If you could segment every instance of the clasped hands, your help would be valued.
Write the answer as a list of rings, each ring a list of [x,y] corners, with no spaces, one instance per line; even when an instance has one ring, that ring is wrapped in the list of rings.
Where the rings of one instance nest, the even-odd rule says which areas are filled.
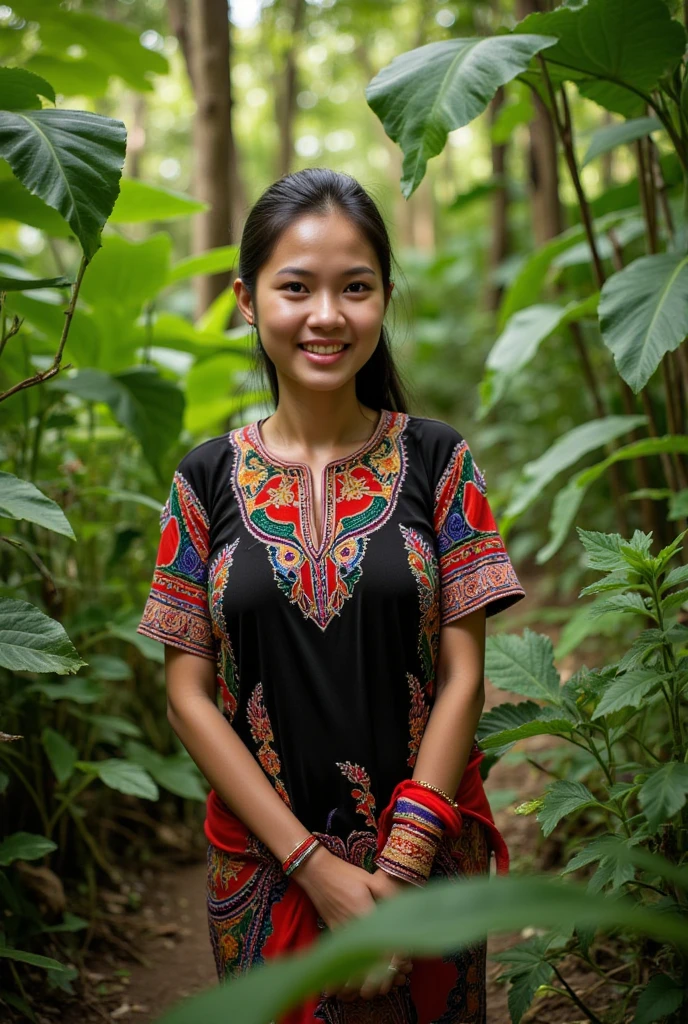
[[[393,954],[386,957],[363,974],[350,978],[344,983],[329,986],[321,993],[326,997],[336,996],[343,1001],[352,1002],[360,997],[367,1000],[386,995],[392,988],[407,984],[412,968],[412,961],[404,956]],[[366,872],[368,889],[376,902],[390,898],[416,886],[398,879],[379,868],[372,873]]]

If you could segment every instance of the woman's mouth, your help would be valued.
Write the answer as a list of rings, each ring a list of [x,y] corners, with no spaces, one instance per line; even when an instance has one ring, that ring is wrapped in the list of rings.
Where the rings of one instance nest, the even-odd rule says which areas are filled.
[[[320,365],[328,365],[339,360],[350,346],[343,343],[303,343],[298,346],[309,360]]]

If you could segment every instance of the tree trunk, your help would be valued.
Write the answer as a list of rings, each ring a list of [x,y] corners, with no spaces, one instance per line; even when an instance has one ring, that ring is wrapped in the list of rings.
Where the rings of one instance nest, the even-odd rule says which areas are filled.
[[[193,253],[199,253],[215,247],[228,245],[238,240],[245,204],[238,171],[238,163],[232,127],[232,101],[230,75],[230,26],[228,0],[190,0],[188,27],[188,41],[189,63],[197,107],[193,125],[194,173],[194,195],[208,204],[208,210],[194,217],[193,232]],[[197,316],[202,314],[219,294],[229,286],[232,274],[226,273],[200,277],[195,280]]]
[[[506,171],[507,144],[492,142],[492,177],[499,182],[494,193],[492,205],[492,225],[490,250],[488,260],[489,280],[485,300],[487,308],[494,311],[498,308],[503,288],[493,281],[493,274],[508,254],[509,250],[509,224],[508,220],[509,200]],[[490,124],[494,123],[505,100],[505,89],[500,86],[490,104],[489,110]]]
[[[276,108],[279,137],[279,147],[277,173],[278,178],[291,172],[293,153],[293,129],[296,110],[296,98],[298,90],[298,71],[296,61],[297,48],[305,18],[305,0],[288,0],[292,20],[291,35],[285,55],[283,75],[277,83]]]
[[[537,247],[563,231],[563,220],[559,194],[557,147],[555,130],[545,104],[537,94],[532,92],[536,113],[530,124],[529,183],[534,239]],[[531,13],[549,10],[546,0],[517,0],[516,7],[517,16],[520,21]]]

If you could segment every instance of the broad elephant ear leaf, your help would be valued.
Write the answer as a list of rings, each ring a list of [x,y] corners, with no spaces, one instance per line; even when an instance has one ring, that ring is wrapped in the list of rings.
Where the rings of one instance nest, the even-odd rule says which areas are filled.
[[[367,101],[381,121],[388,136],[400,145],[404,154],[401,189],[407,199],[422,181],[428,160],[443,150],[448,132],[464,126],[483,112],[499,88],[526,70],[534,54],[558,42],[556,38],[539,35],[504,35],[495,37],[453,39],[429,44],[399,55],[372,80],[366,90]]]
[[[18,111],[0,110],[0,156],[8,162],[14,174],[28,190],[58,212],[70,226],[80,243],[86,259],[90,260],[99,247],[101,231],[111,212],[118,194],[126,144],[126,129],[120,121],[85,111],[47,109],[29,110]]]

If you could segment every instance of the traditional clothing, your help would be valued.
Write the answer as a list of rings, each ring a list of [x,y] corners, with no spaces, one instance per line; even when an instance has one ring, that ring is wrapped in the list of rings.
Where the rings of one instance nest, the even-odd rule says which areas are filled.
[[[525,596],[488,507],[485,481],[460,433],[439,421],[383,410],[373,435],[354,453],[322,469],[322,537],[317,538],[312,513],[312,480],[308,466],[275,458],[265,447],[258,422],[202,443],[180,461],[161,520],[162,534],[153,582],[139,632],[216,662],[219,701],[225,715],[294,815],[333,853],[373,872],[380,815],[411,775],[435,695],[435,674],[440,626],[483,606],[490,617]],[[207,804],[209,923],[220,977],[231,976],[268,957],[309,944],[318,934],[316,910],[266,847],[241,824],[213,790]],[[485,1018],[483,943],[450,958],[415,963],[409,984],[373,1001],[314,1000],[285,1019],[285,1024],[382,1022],[401,1024],[482,1024]],[[493,821],[477,766],[482,756],[475,745],[456,797],[464,821],[458,838],[443,837],[434,859],[433,876],[454,876],[488,872],[491,850],[501,872],[509,865],[506,847]]]

